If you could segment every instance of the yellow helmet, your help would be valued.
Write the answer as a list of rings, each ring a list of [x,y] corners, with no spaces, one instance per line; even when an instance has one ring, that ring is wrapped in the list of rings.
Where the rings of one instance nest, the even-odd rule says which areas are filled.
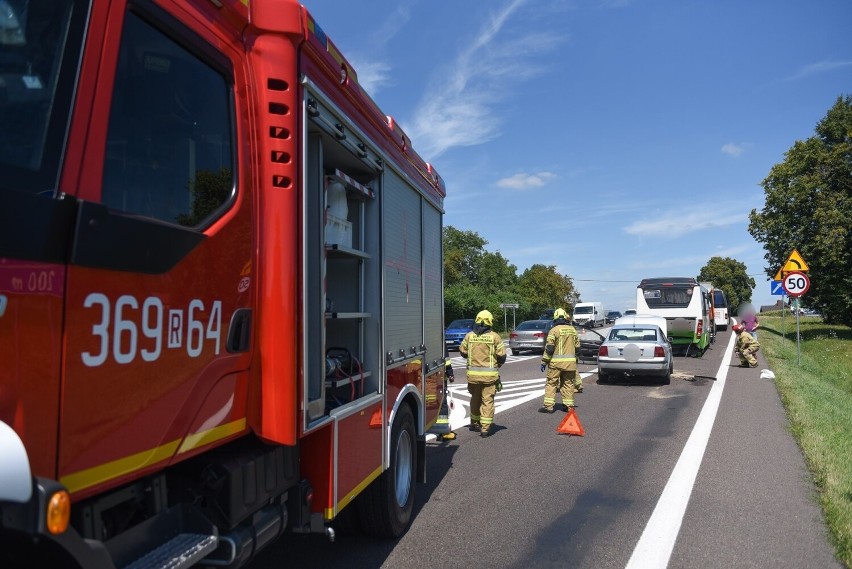
[[[491,313],[487,310],[482,310],[477,314],[475,319],[475,323],[490,327],[493,323],[493,317]]]
[[[554,321],[560,319],[558,318],[563,318],[567,320],[568,320],[568,316],[565,310],[561,308],[559,308],[554,311],[553,318]]]

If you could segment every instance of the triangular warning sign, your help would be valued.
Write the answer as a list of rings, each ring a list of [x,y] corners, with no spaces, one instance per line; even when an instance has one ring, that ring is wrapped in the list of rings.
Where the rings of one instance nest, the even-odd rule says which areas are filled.
[[[794,249],[787,259],[780,272],[809,272],[809,267],[798,251]]]
[[[369,428],[376,428],[381,427],[383,422],[381,409],[376,409],[372,415],[369,424]]]
[[[772,280],[779,281],[783,280],[783,277],[782,270],[779,268],[776,274]]]
[[[585,432],[573,407],[572,406],[558,427],[557,432],[561,434],[584,436]]]

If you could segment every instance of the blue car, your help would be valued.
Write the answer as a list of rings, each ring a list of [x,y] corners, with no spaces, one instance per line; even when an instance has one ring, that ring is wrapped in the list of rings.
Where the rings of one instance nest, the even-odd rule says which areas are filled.
[[[445,330],[445,345],[447,350],[458,350],[462,341],[466,334],[472,330],[474,326],[474,319],[458,319],[451,322]]]

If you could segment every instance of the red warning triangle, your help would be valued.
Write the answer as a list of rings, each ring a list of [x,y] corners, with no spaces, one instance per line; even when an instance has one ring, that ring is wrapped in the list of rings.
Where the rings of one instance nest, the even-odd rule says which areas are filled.
[[[572,406],[558,427],[557,432],[561,434],[584,436],[585,432],[573,407]]]
[[[382,416],[381,409],[376,409],[372,415],[369,425],[370,428],[376,428],[382,426]]]

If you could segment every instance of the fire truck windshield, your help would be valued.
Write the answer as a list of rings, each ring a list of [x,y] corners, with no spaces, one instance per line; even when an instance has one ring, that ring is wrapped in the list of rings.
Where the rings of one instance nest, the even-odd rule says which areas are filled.
[[[0,188],[36,193],[55,189],[73,94],[85,21],[88,9],[84,0],[0,0]]]

